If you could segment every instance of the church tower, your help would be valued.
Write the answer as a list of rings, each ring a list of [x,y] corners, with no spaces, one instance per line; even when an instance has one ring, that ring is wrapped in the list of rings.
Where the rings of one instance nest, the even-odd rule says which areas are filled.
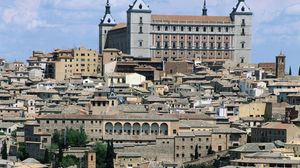
[[[234,64],[250,64],[251,62],[251,58],[252,52],[251,47],[252,49],[252,16],[253,14],[250,9],[247,5],[245,1],[246,0],[238,0],[238,2],[236,6],[233,10],[231,14],[231,19],[234,24],[234,35],[233,44],[234,54],[233,58]]]
[[[150,34],[151,28],[151,11],[148,5],[142,0],[135,0],[133,4],[130,5],[128,10],[127,13],[127,34],[129,47],[127,48],[131,51],[127,51],[127,53],[131,54],[132,56],[141,57],[150,57],[151,38]]]
[[[276,58],[276,78],[284,78],[285,76],[286,60],[286,56],[281,52]]]
[[[104,17],[101,20],[99,26],[99,53],[102,54],[104,49],[106,46],[106,42],[108,31],[112,29],[116,24],[116,23],[111,14],[111,8],[109,0],[107,0],[106,6],[105,13]]]

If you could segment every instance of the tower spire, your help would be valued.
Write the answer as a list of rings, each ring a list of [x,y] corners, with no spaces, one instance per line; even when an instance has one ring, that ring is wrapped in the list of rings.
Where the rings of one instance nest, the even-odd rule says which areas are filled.
[[[106,14],[111,14],[110,7],[110,5],[109,0],[107,0],[106,7],[105,15]]]
[[[203,16],[207,16],[207,11],[206,4],[206,0],[204,0],[204,6],[203,4],[202,14]]]

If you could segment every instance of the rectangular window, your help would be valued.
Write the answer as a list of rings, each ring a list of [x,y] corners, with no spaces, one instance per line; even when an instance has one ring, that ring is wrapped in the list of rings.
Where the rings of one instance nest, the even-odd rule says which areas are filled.
[[[242,23],[241,26],[245,26],[246,25],[245,20],[246,19],[242,19]]]
[[[176,31],[176,26],[173,26],[173,31]]]
[[[210,49],[214,49],[214,43],[210,43]]]
[[[144,46],[143,45],[143,41],[140,41],[139,44],[140,47]]]
[[[180,44],[180,48],[184,49],[182,48],[184,48],[184,43],[182,41]]]
[[[176,47],[176,42],[175,43],[174,41],[172,46],[174,50]]]
[[[165,42],[164,47],[166,50],[168,47],[168,42]]]
[[[188,48],[191,49],[192,47],[192,43],[190,41],[188,44]]]
[[[143,18],[141,16],[140,18],[140,24],[144,23],[143,22]]]
[[[225,43],[225,48],[228,49],[229,49],[229,43]]]
[[[143,27],[141,25],[139,28],[139,33],[143,33]]]
[[[245,48],[245,43],[241,43],[241,48]]]
[[[221,49],[221,44],[222,43],[218,42],[218,49]]]
[[[245,29],[243,27],[241,35],[244,36],[245,36]]]
[[[160,42],[157,42],[157,48],[161,48]]]

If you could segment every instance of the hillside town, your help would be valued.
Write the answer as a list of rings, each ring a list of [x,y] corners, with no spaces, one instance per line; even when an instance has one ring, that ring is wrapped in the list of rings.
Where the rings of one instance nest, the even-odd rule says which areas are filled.
[[[63,167],[98,168],[175,168],[212,167],[235,168],[258,167],[262,168],[275,167],[300,168],[300,69],[298,74],[287,73],[287,56],[279,51],[272,62],[251,63],[251,21],[252,13],[244,0],[237,0],[232,12],[227,16],[208,16],[205,0],[201,16],[186,16],[154,15],[148,5],[142,0],[136,0],[129,6],[127,23],[118,23],[114,20],[109,0],[107,2],[104,16],[99,23],[99,51],[83,47],[56,49],[48,52],[35,50],[25,61],[9,61],[5,58],[0,58],[0,146],[1,152],[0,167],[15,168],[40,168]]]

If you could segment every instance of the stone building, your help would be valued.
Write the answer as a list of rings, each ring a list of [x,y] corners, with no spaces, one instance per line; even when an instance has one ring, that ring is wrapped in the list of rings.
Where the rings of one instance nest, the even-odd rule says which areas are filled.
[[[99,25],[99,50],[101,54],[105,48],[116,48],[127,54],[140,57],[155,57],[167,60],[184,59],[192,60],[196,59],[206,61],[217,61],[224,62],[228,60],[234,61],[234,64],[251,62],[252,20],[252,13],[244,0],[239,0],[231,13],[227,16],[207,16],[206,2],[204,5],[203,16],[193,16],[159,15],[154,15],[148,5],[142,0],[135,0],[129,7],[127,11],[127,23],[117,23],[113,18],[111,13],[109,0],[107,2],[105,14]]]
[[[53,52],[50,54],[52,54],[52,58],[47,62],[46,73],[45,77],[50,78],[56,79],[57,81],[61,81],[67,79],[69,79],[74,76],[81,76],[86,78],[89,77],[95,77],[99,73],[102,71],[101,64],[102,66],[102,61],[99,56],[97,52],[94,50],[83,48],[76,48],[72,49],[66,50],[57,49]]]
[[[299,129],[300,128],[293,124],[292,124],[276,122],[268,122],[261,126],[256,128],[252,128],[251,131],[251,142],[273,142],[277,140],[279,140],[283,142],[289,142],[293,140],[296,140],[300,138]]]

